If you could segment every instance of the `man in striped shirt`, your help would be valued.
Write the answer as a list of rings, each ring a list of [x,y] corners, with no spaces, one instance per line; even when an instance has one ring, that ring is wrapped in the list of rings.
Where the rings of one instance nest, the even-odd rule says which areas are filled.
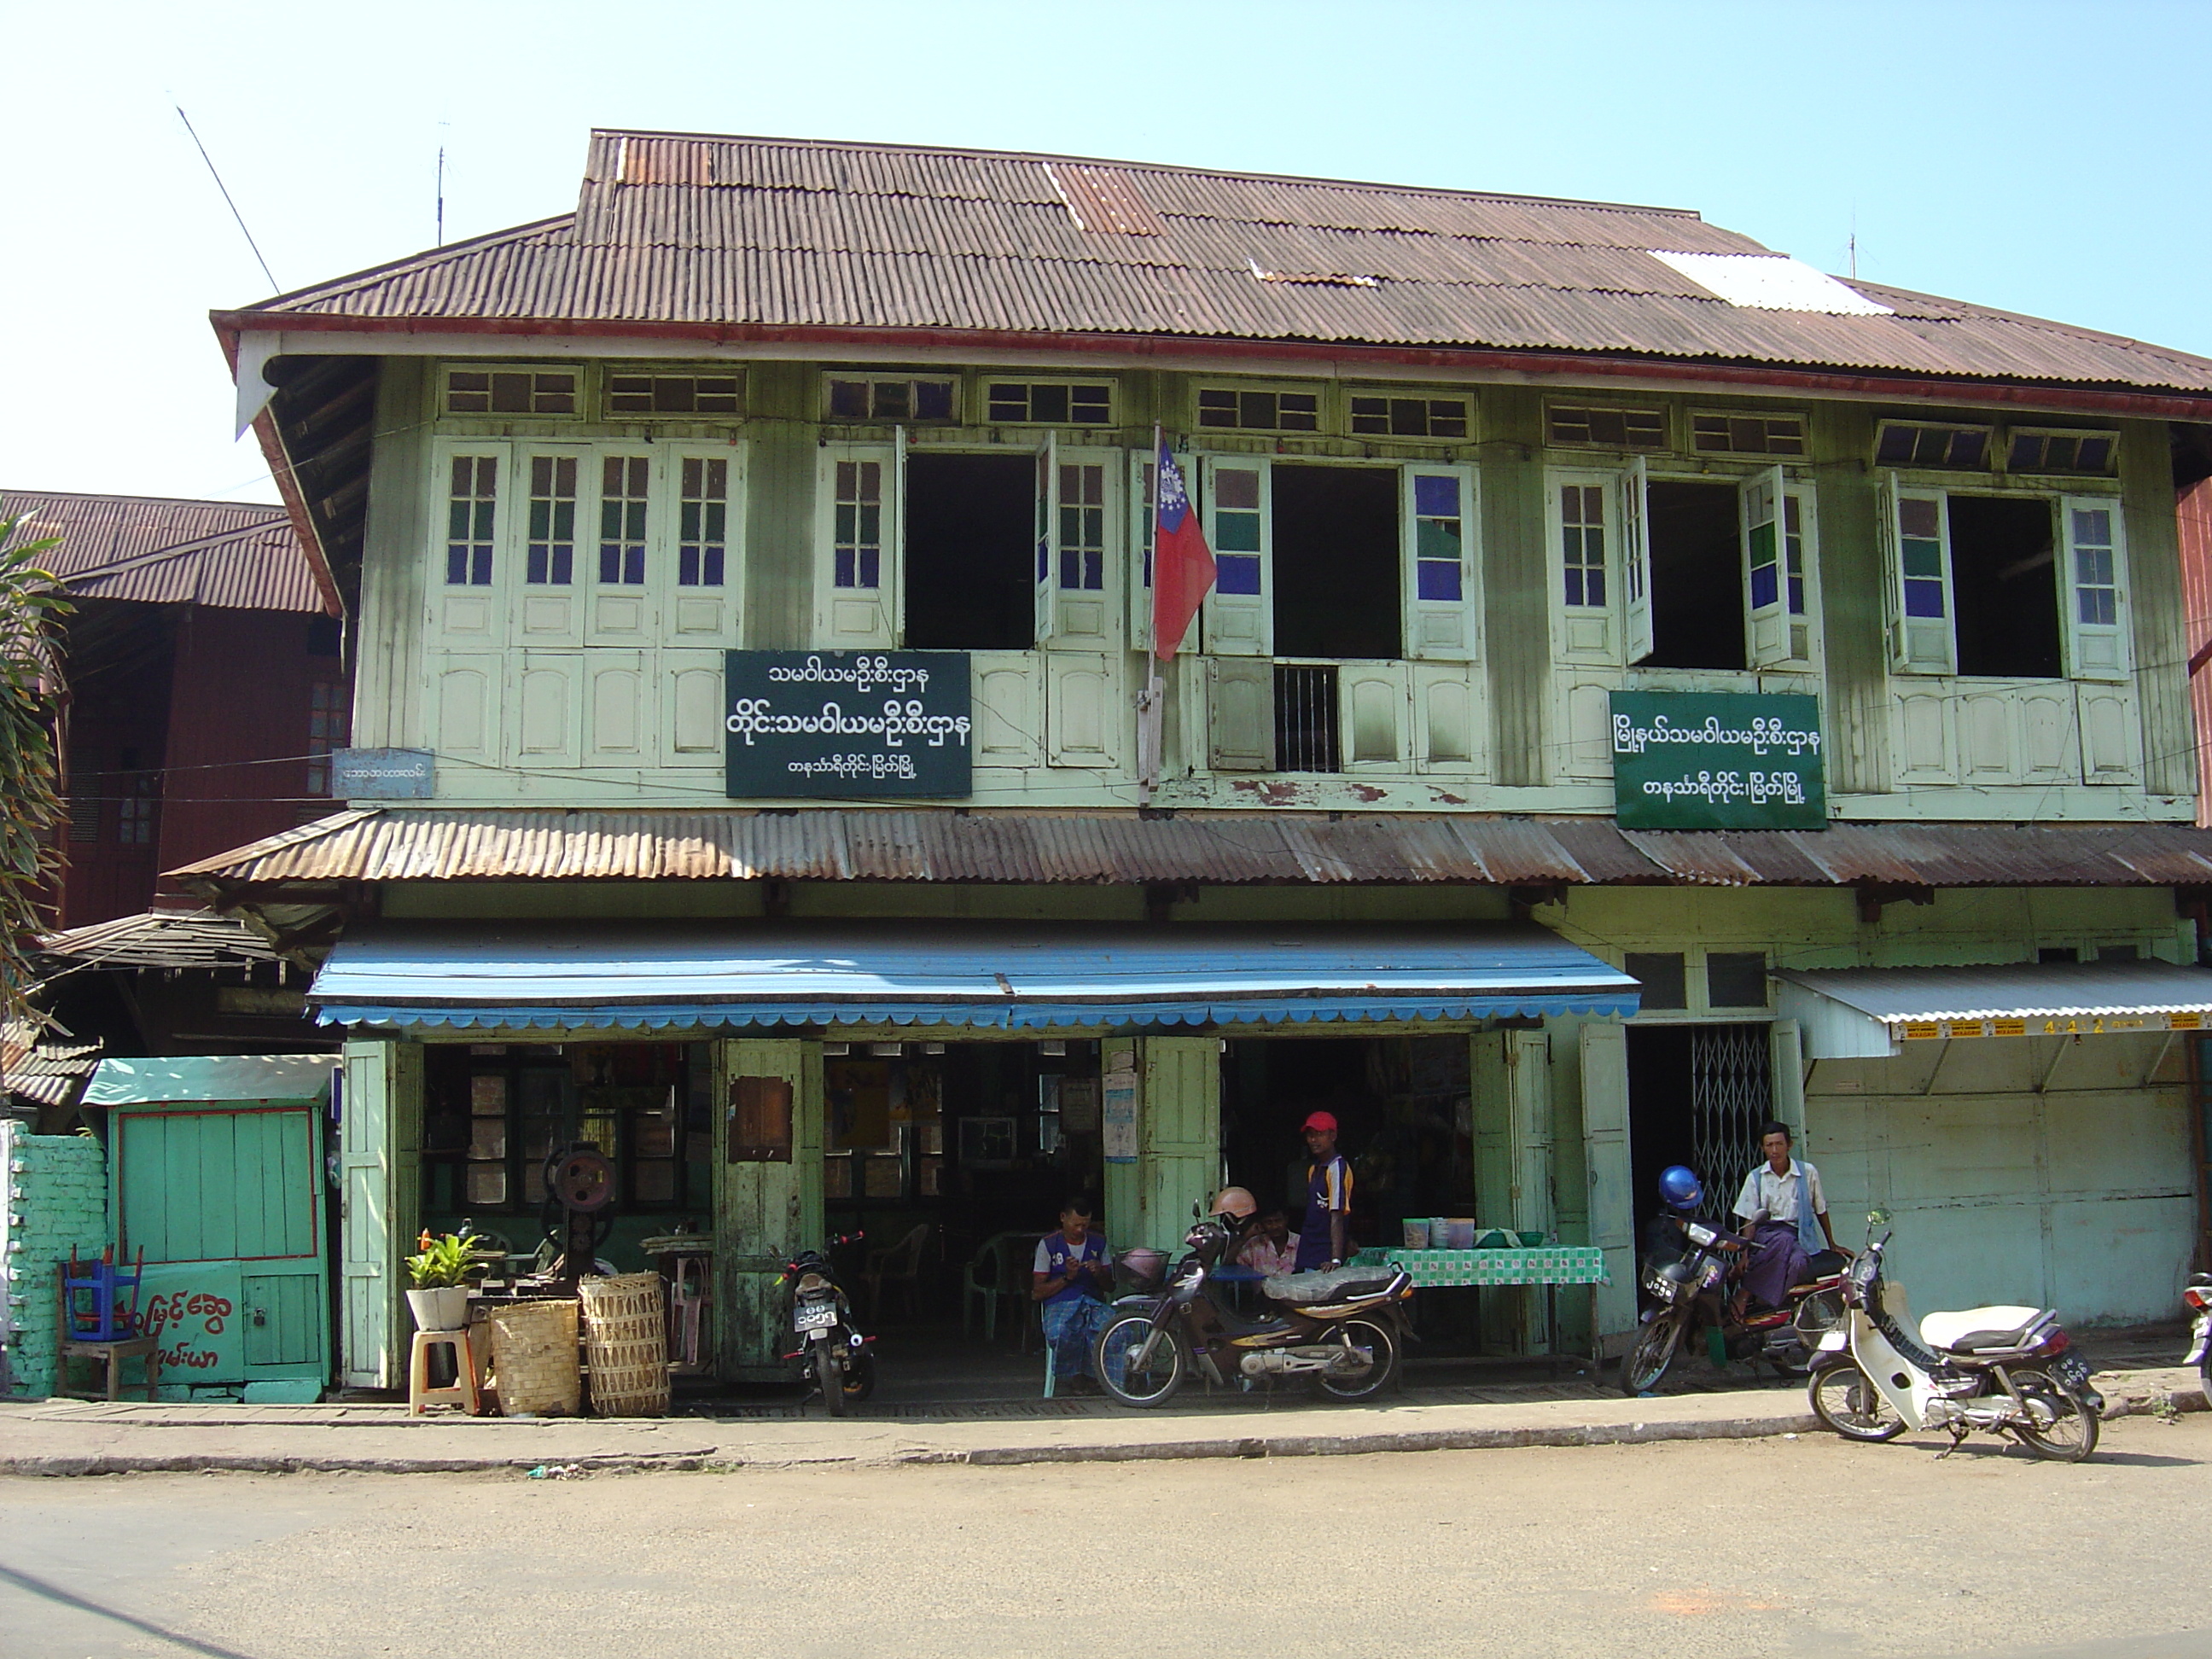
[[[1306,1118],[1303,1129],[1310,1153],[1307,1197],[1295,1261],[1296,1272],[1307,1272],[1340,1267],[1349,1257],[1347,1232],[1354,1178],[1349,1164],[1336,1150],[1338,1121],[1331,1113],[1316,1110]]]

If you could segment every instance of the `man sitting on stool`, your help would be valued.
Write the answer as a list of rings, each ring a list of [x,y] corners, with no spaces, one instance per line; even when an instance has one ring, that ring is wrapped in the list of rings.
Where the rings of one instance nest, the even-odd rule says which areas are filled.
[[[1037,1245],[1033,1265],[1032,1297],[1039,1303],[1042,1331],[1053,1355],[1054,1382],[1092,1375],[1091,1346],[1109,1310],[1110,1261],[1104,1240],[1091,1232],[1094,1208],[1087,1198],[1076,1194],[1066,1200],[1060,1213],[1060,1231],[1046,1236]]]

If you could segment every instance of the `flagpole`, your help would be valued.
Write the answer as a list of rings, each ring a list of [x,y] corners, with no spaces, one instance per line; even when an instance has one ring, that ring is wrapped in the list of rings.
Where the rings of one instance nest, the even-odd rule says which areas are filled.
[[[1164,688],[1159,669],[1158,627],[1159,503],[1164,480],[1159,465],[1163,443],[1162,428],[1156,422],[1150,460],[1155,477],[1151,495],[1150,550],[1154,574],[1151,586],[1152,621],[1148,634],[1148,671],[1146,686],[1139,698],[1139,802],[1140,808],[1150,805],[1161,763],[1164,738],[1163,712]]]

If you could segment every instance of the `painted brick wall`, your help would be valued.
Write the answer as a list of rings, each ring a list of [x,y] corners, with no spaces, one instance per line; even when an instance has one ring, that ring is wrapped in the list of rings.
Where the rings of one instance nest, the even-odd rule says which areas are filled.
[[[0,1275],[4,1273],[5,1303],[0,1312],[0,1330],[13,1397],[45,1398],[52,1392],[57,1337],[54,1267],[75,1249],[96,1258],[108,1240],[104,1149],[89,1137],[33,1135],[21,1121],[0,1122],[0,1170],[5,1173],[7,1203],[0,1212]]]

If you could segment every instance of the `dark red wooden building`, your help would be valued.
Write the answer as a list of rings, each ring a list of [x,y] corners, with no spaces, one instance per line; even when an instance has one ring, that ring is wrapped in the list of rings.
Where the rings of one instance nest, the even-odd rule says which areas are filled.
[[[8,489],[0,492],[0,518],[22,515],[24,537],[63,538],[45,562],[67,585],[76,606],[66,642],[65,742],[70,816],[62,836],[66,867],[54,921],[69,929],[148,910],[156,903],[159,873],[327,812],[329,752],[345,743],[347,678],[337,590],[278,506]]]

